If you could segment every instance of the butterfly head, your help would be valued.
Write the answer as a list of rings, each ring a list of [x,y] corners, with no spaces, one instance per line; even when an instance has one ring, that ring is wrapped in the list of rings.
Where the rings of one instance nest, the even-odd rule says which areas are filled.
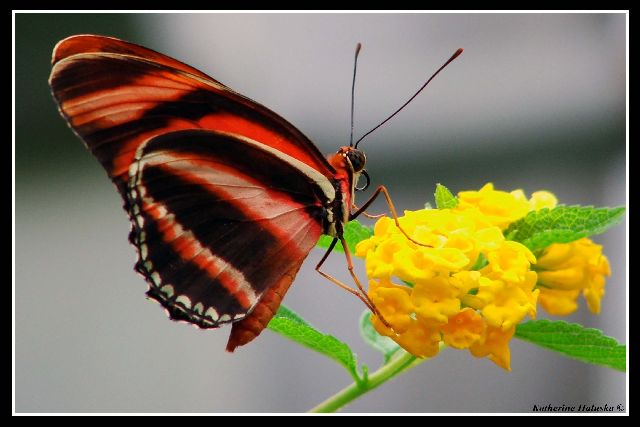
[[[343,146],[338,150],[337,154],[341,155],[345,160],[346,163],[354,173],[359,173],[363,171],[366,163],[366,156],[364,152],[355,148],[347,146]]]
[[[365,169],[366,161],[366,156],[364,152],[351,146],[342,146],[335,155],[330,156],[330,161],[335,168],[340,170],[345,170],[351,178],[354,185],[353,189],[360,191],[364,191],[370,185],[370,177]],[[365,185],[361,187],[357,187],[358,178],[362,175],[367,179]]]

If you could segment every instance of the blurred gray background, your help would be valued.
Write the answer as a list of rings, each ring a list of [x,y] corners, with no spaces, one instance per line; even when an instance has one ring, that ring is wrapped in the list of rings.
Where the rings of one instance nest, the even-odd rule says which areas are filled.
[[[52,48],[59,39],[79,32],[112,35],[144,45],[196,66],[234,89],[266,105],[294,123],[326,153],[348,143],[350,90],[353,50],[356,42],[363,42],[356,96],[356,135],[364,134],[403,102],[460,46],[466,51],[404,111],[363,143],[373,184],[385,183],[399,209],[417,209],[430,200],[437,181],[456,192],[492,181],[501,189],[552,190],[565,204],[625,205],[625,14],[188,14],[142,15],[120,14],[15,15],[16,102],[15,109],[16,285],[15,409],[19,412],[292,412],[305,411],[351,382],[339,365],[266,330],[253,344],[231,355],[223,351],[229,330],[203,331],[169,321],[161,309],[144,298],[146,284],[133,270],[135,255],[127,240],[129,225],[119,196],[101,168],[59,116],[47,86]],[[476,359],[467,352],[449,350],[346,407],[351,412],[529,412],[534,404],[625,404],[625,374],[603,368],[583,365],[516,340],[512,341],[512,373],[505,372],[486,359]],[[323,252],[314,249],[284,302],[318,327],[351,344],[361,361],[374,369],[382,359],[359,338],[357,322],[363,307],[359,300],[321,279],[312,269]],[[604,245],[613,269],[600,317],[591,315],[584,306],[568,320],[603,329],[605,333],[626,343],[625,224],[595,239]],[[325,269],[346,280],[344,258],[336,252]],[[383,210],[380,202],[370,212]]]

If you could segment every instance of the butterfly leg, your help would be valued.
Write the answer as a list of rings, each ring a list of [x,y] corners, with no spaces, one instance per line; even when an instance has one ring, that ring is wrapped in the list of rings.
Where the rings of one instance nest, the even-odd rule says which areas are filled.
[[[421,243],[411,238],[401,226],[399,222],[398,216],[394,205],[389,194],[387,189],[382,185],[380,185],[369,199],[355,212],[350,214],[349,221],[353,220],[363,213],[366,217],[365,211],[377,198],[381,194],[384,196],[389,207],[393,218],[397,227],[407,239],[416,244],[420,246],[427,247],[433,247],[427,244]]]
[[[383,213],[373,215],[363,211],[361,214],[370,219],[378,219],[386,215],[387,214]],[[352,203],[352,208],[356,210],[357,211],[361,209],[354,203]]]
[[[333,250],[335,246],[338,241],[338,238],[334,238],[328,249],[322,258],[316,266],[315,270],[326,279],[359,298],[367,307],[373,311],[373,306],[370,301],[366,298],[359,292],[353,289],[339,280],[332,276],[320,270],[320,269],[330,254]]]
[[[354,271],[351,255],[348,247],[343,237],[339,238],[335,237],[329,247],[315,268],[318,273],[334,284],[358,297],[382,322],[386,326],[390,328],[390,326],[379,311],[375,305],[370,299],[367,294]],[[348,268],[349,272],[357,286],[360,292],[355,290],[336,278],[320,270],[320,269],[334,248],[339,239],[341,243],[347,259]]]

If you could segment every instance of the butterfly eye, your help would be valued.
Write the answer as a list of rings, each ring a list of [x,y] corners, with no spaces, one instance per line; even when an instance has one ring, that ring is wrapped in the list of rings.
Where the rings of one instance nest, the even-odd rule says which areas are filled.
[[[364,186],[362,187],[356,187],[355,190],[358,191],[364,191],[369,187],[370,183],[370,178],[366,170],[363,169],[361,172],[361,176],[363,176],[366,178],[366,182]]]
[[[353,168],[354,172],[359,172],[363,170],[366,162],[366,158],[364,153],[359,150],[353,149],[347,152],[347,156]]]

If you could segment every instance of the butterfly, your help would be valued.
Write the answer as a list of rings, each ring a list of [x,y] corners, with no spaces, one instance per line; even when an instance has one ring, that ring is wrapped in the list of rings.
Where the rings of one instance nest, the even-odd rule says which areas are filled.
[[[147,297],[163,305],[171,319],[192,323],[201,328],[215,328],[228,323],[233,324],[226,350],[231,351],[257,337],[274,315],[307,255],[323,233],[335,238],[315,269],[328,279],[358,296],[371,309],[376,311],[351,268],[359,292],[319,270],[339,240],[343,246],[350,266],[352,262],[342,234],[346,223],[364,212],[379,193],[384,195],[397,218],[386,189],[382,185],[362,207],[355,209],[355,190],[361,174],[369,185],[365,154],[351,143],[326,158],[305,135],[273,111],[242,95],[191,66],[147,48],[115,38],[95,35],[76,35],[60,41],[54,48],[49,82],[61,115],[102,165],[124,199],[124,208],[131,220],[130,241],[139,253],[135,268],[148,282]]]

